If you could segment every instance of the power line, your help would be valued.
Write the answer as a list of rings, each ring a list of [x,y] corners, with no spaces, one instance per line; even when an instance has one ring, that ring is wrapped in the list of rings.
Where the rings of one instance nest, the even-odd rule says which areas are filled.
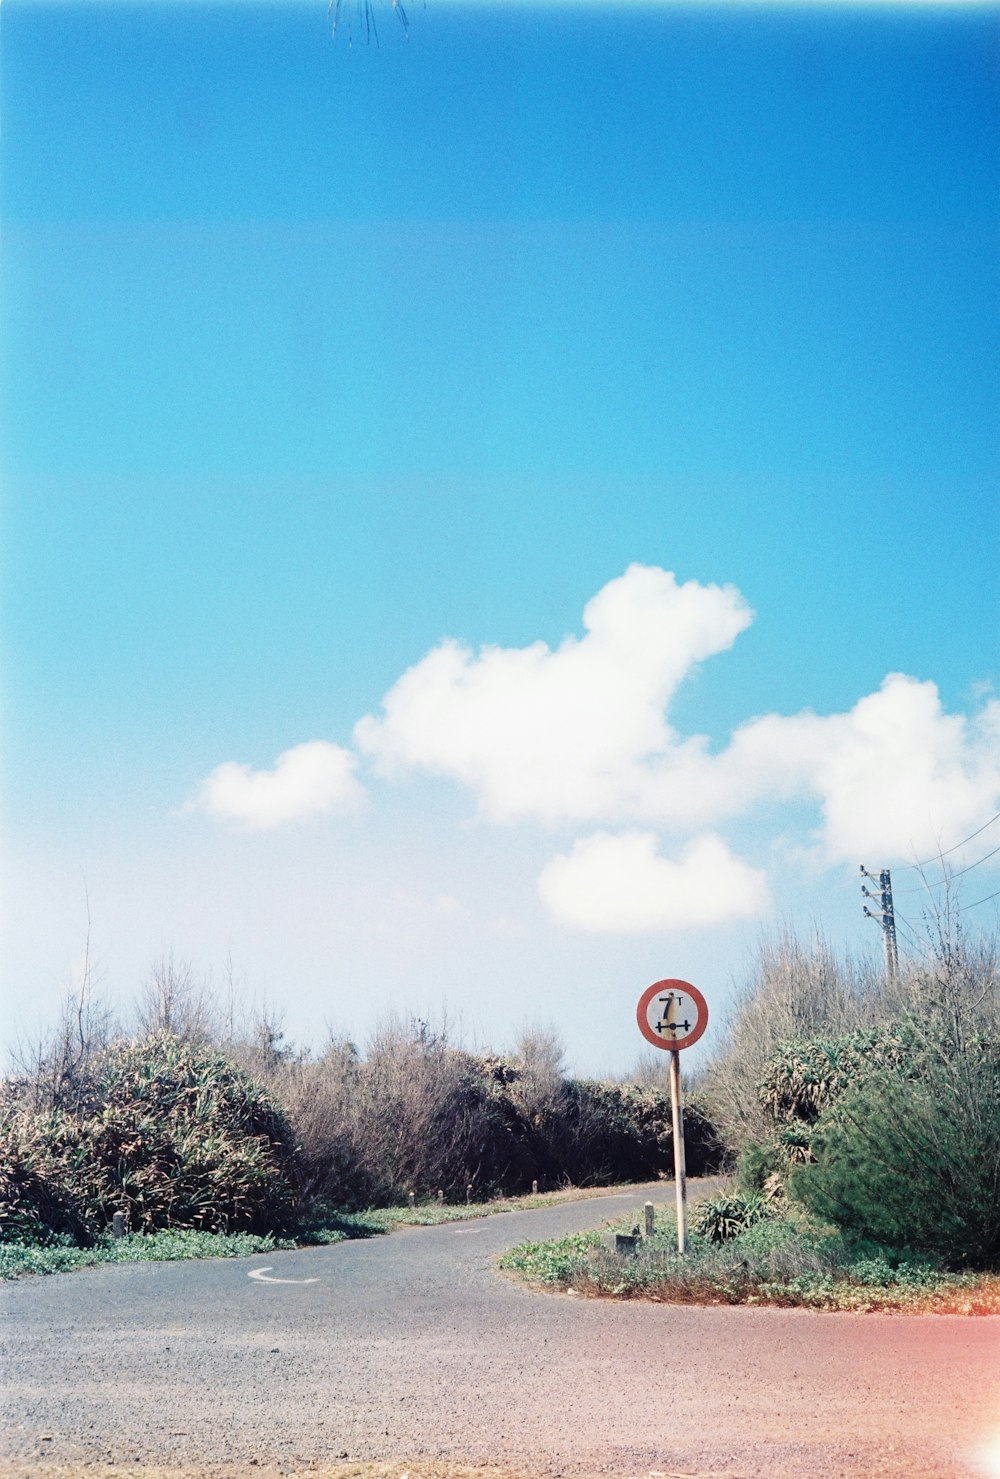
[[[933,857],[914,864],[906,865],[898,865],[897,871],[906,871],[929,866],[964,846],[1000,819],[1000,811],[980,827],[964,839],[943,852],[940,852]]]
[[[920,943],[915,931],[901,915],[894,908],[894,921],[897,927],[902,927],[903,931],[907,938],[911,947],[918,950],[921,948]]]
[[[1000,898],[1000,889],[992,894],[970,904],[962,906],[954,912],[961,913],[997,898]]]
[[[999,846],[975,862],[948,876],[951,879],[958,878],[962,876],[987,861],[992,857],[1000,853],[1000,846]]]
[[[926,882],[921,886],[898,891],[904,894],[919,893],[952,881],[962,876],[1000,853],[1000,845],[975,862],[953,873],[945,873],[941,878],[930,883]]]

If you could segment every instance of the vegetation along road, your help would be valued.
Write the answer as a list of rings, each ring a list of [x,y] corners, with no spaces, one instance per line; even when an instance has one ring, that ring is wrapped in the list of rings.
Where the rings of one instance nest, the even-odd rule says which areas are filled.
[[[561,1235],[640,1207],[646,1188],[627,1193],[355,1242],[238,1260],[109,1266],[7,1285],[3,1292],[4,1422],[10,1472],[44,1474],[113,1464],[129,1475],[160,1463],[187,1474],[299,1471],[312,1464],[384,1459],[407,1465],[496,1465],[516,1473],[546,1475],[928,1475],[991,1474],[1000,1446],[1000,1317],[823,1314],[799,1310],[603,1301],[531,1292],[493,1271],[493,1257],[517,1241]]]

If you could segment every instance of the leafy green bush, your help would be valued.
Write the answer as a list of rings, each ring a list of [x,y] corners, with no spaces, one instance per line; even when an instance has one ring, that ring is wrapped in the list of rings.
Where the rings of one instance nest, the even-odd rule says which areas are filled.
[[[904,1024],[899,1022],[881,1027],[856,1031],[838,1038],[818,1038],[781,1043],[766,1062],[759,1089],[760,1105],[771,1120],[778,1124],[813,1125],[825,1109],[864,1073],[897,1067],[913,1054],[915,1047],[914,1033]]]
[[[853,1229],[884,1244],[932,1253],[951,1268],[1000,1268],[1000,1043],[975,1035],[968,1039],[959,1031],[934,1033],[923,1055],[905,1067],[885,1067],[862,1076],[818,1122],[812,1144],[816,1162],[792,1173],[791,1192],[811,1211],[843,1228]]]
[[[738,1188],[745,1195],[764,1193],[766,1187],[775,1185],[775,1178],[781,1179],[787,1169],[787,1161],[780,1148],[774,1140],[752,1141],[745,1146],[737,1159],[736,1172]]]
[[[698,1205],[693,1222],[693,1230],[712,1244],[723,1243],[746,1232],[757,1223],[773,1216],[774,1206],[762,1193],[752,1193],[748,1195],[730,1194],[705,1199]]]
[[[64,1231],[79,1241],[90,1241],[109,1224],[115,1211],[124,1211],[130,1229],[150,1231],[164,1227],[263,1232],[287,1227],[293,1210],[294,1155],[290,1127],[281,1109],[268,1093],[214,1050],[161,1033],[137,1043],[116,1045],[97,1070],[95,1104],[75,1114],[54,1110],[36,1115],[11,1102],[0,1116],[0,1146],[4,1170],[0,1178],[0,1211],[4,1238],[37,1237]]]

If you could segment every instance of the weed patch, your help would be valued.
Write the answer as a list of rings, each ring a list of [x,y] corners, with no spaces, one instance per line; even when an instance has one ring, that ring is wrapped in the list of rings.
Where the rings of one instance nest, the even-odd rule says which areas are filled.
[[[949,1272],[931,1261],[909,1261],[894,1251],[852,1239],[790,1211],[759,1222],[721,1244],[704,1235],[690,1234],[687,1254],[676,1252],[676,1221],[670,1210],[658,1209],[652,1238],[643,1239],[635,1253],[622,1257],[607,1247],[597,1231],[545,1242],[522,1244],[501,1256],[498,1266],[529,1283],[553,1290],[617,1298],[641,1298],[678,1303],[777,1305],[821,1310],[927,1312],[974,1314],[1000,1314],[1000,1277]]]
[[[103,1236],[84,1249],[66,1241],[53,1241],[47,1244],[15,1243],[0,1243],[0,1278],[11,1279],[26,1275],[57,1273],[95,1265],[221,1257],[234,1258],[296,1246],[291,1240],[247,1233],[227,1234],[208,1233],[194,1230],[167,1230],[151,1234],[135,1233],[119,1239]]]

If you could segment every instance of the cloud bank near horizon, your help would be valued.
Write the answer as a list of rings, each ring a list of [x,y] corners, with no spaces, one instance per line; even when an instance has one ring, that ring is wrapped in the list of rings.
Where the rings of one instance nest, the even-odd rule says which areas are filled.
[[[635,563],[596,593],[583,610],[583,636],[568,635],[555,649],[540,640],[522,648],[472,647],[447,637],[401,675],[384,696],[379,713],[366,715],[354,726],[354,751],[316,740],[283,752],[270,772],[229,761],[214,769],[188,806],[249,828],[271,827],[358,807],[365,793],[354,771],[363,755],[376,775],[397,785],[417,773],[442,778],[471,791],[485,822],[559,828],[598,827],[548,863],[538,881],[541,900],[555,920],[577,928],[639,931],[757,916],[769,907],[765,875],[734,855],[716,829],[767,807],[796,805],[810,807],[816,825],[799,841],[825,865],[920,858],[977,827],[985,815],[1000,809],[1000,701],[988,699],[972,714],[947,714],[935,683],[895,672],[843,714],[768,714],[746,720],[716,753],[705,735],[680,735],[668,721],[669,706],[680,685],[704,661],[731,648],[754,615],[735,587],[678,580],[670,571]],[[706,869],[715,879],[712,919],[699,904]],[[687,845],[672,857],[660,851],[662,832]]]

